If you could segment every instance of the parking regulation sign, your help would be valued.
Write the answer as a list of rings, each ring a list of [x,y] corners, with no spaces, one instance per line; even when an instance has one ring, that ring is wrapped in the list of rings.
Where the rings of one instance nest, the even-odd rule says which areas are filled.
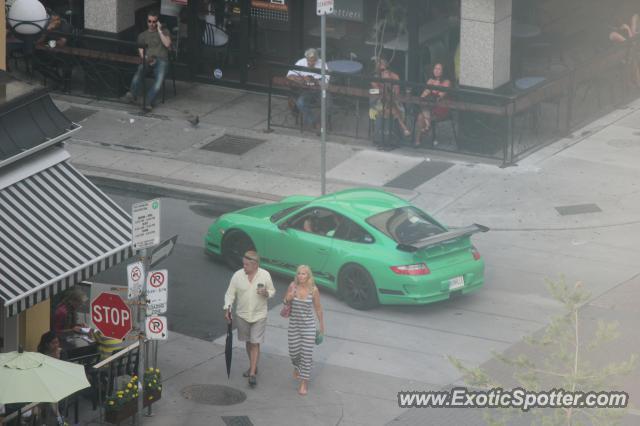
[[[137,297],[141,294],[143,283],[144,285],[144,267],[143,262],[138,261],[127,265],[128,294],[128,299],[133,299]]]
[[[334,0],[317,0],[317,14],[318,16],[331,14],[333,13],[334,5]]]
[[[160,200],[156,199],[133,204],[132,209],[132,241],[134,250],[142,250],[159,244],[160,240]]]
[[[168,291],[168,272],[165,268],[164,270],[149,271],[146,282],[146,287],[147,307],[146,311],[147,315],[156,315],[165,313],[167,309]]]
[[[167,318],[163,316],[148,316],[145,321],[145,332],[147,339],[156,340],[167,340],[168,336]]]

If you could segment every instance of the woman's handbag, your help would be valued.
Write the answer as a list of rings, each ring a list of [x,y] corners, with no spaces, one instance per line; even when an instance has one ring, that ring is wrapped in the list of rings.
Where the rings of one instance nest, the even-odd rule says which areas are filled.
[[[280,315],[284,318],[289,318],[289,317],[291,313],[291,303],[287,303],[289,304],[283,304],[283,306],[280,312]]]
[[[291,314],[292,304],[291,302],[287,303],[283,303],[283,306],[280,312],[280,315],[284,318],[289,318],[290,314]],[[287,290],[287,294],[291,289],[291,288],[294,284],[292,283]],[[295,296],[295,291],[294,293],[294,298]]]
[[[324,334],[318,329],[316,329],[316,333],[315,342],[316,345],[320,345],[323,341],[324,337]]]

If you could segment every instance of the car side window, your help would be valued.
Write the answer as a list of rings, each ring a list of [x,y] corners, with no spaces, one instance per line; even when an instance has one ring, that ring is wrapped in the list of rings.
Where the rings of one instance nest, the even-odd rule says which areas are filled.
[[[339,239],[359,243],[364,243],[369,244],[374,242],[374,238],[363,228],[354,222],[342,216],[340,218],[340,222],[335,230],[333,237]]]
[[[289,221],[289,227],[305,232],[321,235],[326,235],[326,224],[328,219],[333,213],[328,210],[319,208],[309,208],[297,215]]]

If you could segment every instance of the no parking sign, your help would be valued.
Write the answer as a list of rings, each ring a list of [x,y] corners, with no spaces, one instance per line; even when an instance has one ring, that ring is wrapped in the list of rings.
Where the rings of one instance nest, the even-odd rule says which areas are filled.
[[[165,313],[167,309],[168,289],[168,272],[165,268],[164,270],[149,271],[146,282],[147,309],[146,310],[147,315],[156,315]]]
[[[163,316],[150,316],[146,318],[145,325],[145,332],[147,339],[154,340],[167,340],[168,336],[167,318]]]

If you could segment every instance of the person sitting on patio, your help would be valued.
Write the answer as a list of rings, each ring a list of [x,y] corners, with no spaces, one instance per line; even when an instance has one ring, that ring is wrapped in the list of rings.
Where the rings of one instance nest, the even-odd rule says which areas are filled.
[[[639,15],[637,14],[633,14],[628,25],[623,18],[619,18],[619,25],[611,31],[609,35],[609,39],[614,42],[623,42],[631,38],[635,37],[638,33],[638,23]]]
[[[98,346],[98,351],[100,355],[100,361],[105,359],[128,346],[126,339],[116,339],[105,336],[102,332],[96,329],[93,329],[90,334],[90,335],[96,342]]]
[[[318,127],[318,122],[317,117],[312,113],[311,105],[318,102],[320,97],[320,91],[312,90],[303,90],[296,100],[295,105],[302,115],[303,119],[303,124],[310,127]],[[313,86],[318,85],[322,77],[321,74],[302,70],[289,70],[286,78],[308,86]],[[305,51],[304,57],[296,62],[294,66],[321,69],[323,65],[321,59],[319,59],[317,49],[310,48]]]
[[[422,106],[420,111],[416,118],[416,130],[414,138],[414,147],[420,146],[422,136],[430,130],[432,117],[438,120],[445,119],[449,113],[449,108],[436,104],[447,95],[447,92],[426,88],[421,94],[420,98],[428,100],[434,103],[434,105]],[[436,63],[433,68],[431,77],[426,82],[426,86],[435,86],[450,87],[451,83],[448,79],[444,78],[444,66],[440,63]],[[433,145],[437,145],[437,141],[433,141]]]
[[[154,101],[162,86],[169,67],[169,50],[172,44],[171,37],[167,29],[163,26],[159,20],[159,12],[155,11],[150,11],[147,15],[147,21],[148,29],[140,34],[137,39],[137,45],[146,45],[146,69],[152,69],[154,74],[154,82],[148,90],[146,98],[146,105],[143,105],[143,109],[147,112],[151,111],[154,105]],[[136,101],[142,86],[142,80],[145,76],[143,74],[145,69],[144,64],[140,63],[131,83],[130,90],[125,96],[125,100],[130,101]],[[138,48],[141,61],[145,60],[145,49]]]
[[[57,359],[61,359],[61,350],[60,341],[56,333],[52,331],[48,331],[43,334],[38,345],[37,350],[38,352],[43,354]]]
[[[57,335],[54,331],[48,331],[42,335],[39,343],[37,349],[39,353],[58,359],[61,359],[61,350],[60,341]],[[37,414],[47,417],[52,414],[58,422],[55,424],[64,424],[63,418],[61,415],[58,403],[52,403],[47,405],[39,409],[43,411]]]
[[[619,25],[610,32],[609,37],[610,40],[615,43],[623,43],[629,40],[636,38],[639,30],[638,26],[639,14],[633,14],[628,25],[622,16],[618,20]],[[631,61],[631,80],[636,86],[640,86],[640,64],[636,54],[632,54],[630,57]]]
[[[71,34],[73,31],[73,27],[59,16],[57,13],[53,13],[50,18],[46,31],[39,41],[47,43],[52,47],[60,46],[62,47],[67,44],[67,38],[62,34]],[[52,41],[56,43],[49,43]]]
[[[370,92],[379,96],[373,99],[370,109],[370,118],[376,121],[376,126],[380,121],[380,114],[385,118],[392,116],[397,122],[405,137],[411,136],[411,132],[404,122],[404,109],[397,99],[400,93],[400,86],[396,84],[390,85],[390,83],[373,81],[370,87],[376,92]],[[400,80],[398,74],[390,70],[388,61],[381,57],[376,60],[376,71],[374,76],[381,79],[392,80]]]

